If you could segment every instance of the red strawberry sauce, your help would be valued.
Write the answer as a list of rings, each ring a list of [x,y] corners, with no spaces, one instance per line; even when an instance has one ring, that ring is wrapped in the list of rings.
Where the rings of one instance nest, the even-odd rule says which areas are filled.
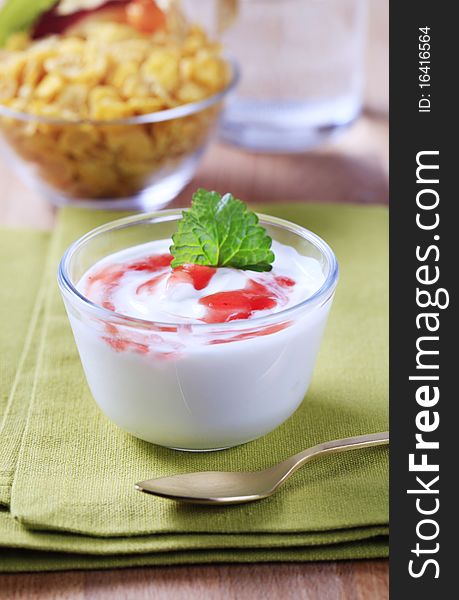
[[[216,272],[216,268],[205,266],[191,264],[188,264],[175,268],[172,272],[170,279],[171,284],[182,282],[185,283],[187,282],[192,283],[193,287],[197,290],[205,289]]]
[[[152,277],[137,287],[136,294],[152,292],[156,285],[165,277],[169,276],[168,285],[175,285],[179,283],[191,283],[196,290],[206,289],[218,269],[206,266],[187,264],[171,270],[170,265],[173,257],[169,254],[159,254],[146,257],[129,263],[109,265],[102,268],[88,279],[87,293],[90,298],[92,287],[97,283],[102,284],[101,301],[102,306],[111,310],[117,310],[112,301],[113,293],[120,284],[124,274],[130,271],[144,271],[152,274]],[[283,276],[272,276],[272,280],[262,283],[250,277],[243,289],[214,293],[202,297],[197,301],[207,308],[206,314],[202,321],[208,323],[221,323],[241,319],[248,319],[258,311],[273,309],[281,302],[285,301],[285,289],[293,287],[295,283],[291,278]]]
[[[277,304],[278,297],[266,286],[249,279],[248,283],[244,289],[232,291],[228,291],[216,293],[201,298],[198,302],[208,308],[204,321],[208,323],[213,323],[226,322],[238,319],[248,319],[253,313],[257,311],[275,308]]]

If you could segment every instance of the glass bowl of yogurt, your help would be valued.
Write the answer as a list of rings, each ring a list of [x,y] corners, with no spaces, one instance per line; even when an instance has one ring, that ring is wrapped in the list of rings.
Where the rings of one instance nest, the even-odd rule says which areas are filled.
[[[174,449],[196,451],[223,449],[253,440],[275,429],[297,409],[307,392],[338,279],[338,265],[333,251],[321,238],[301,226],[272,216],[258,215],[261,224],[272,238],[275,257],[272,271],[261,272],[187,265],[172,270],[169,250],[172,236],[182,215],[181,210],[168,210],[120,219],[93,230],[71,245],[62,258],[58,273],[58,281],[90,390],[101,410],[122,429],[143,440]]]

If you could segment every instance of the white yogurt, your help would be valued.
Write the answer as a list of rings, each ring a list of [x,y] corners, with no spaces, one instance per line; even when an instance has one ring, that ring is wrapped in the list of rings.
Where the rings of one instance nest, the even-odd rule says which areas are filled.
[[[105,272],[109,287],[109,299],[113,310],[124,315],[165,323],[199,323],[206,319],[206,307],[198,302],[203,298],[213,294],[243,289],[250,280],[271,287],[277,301],[276,306],[270,309],[254,311],[248,318],[264,316],[296,305],[319,289],[325,280],[318,260],[308,257],[302,256],[293,248],[274,241],[272,247],[275,257],[272,271],[262,273],[228,268],[217,268],[208,283],[203,289],[195,289],[191,278],[187,278],[185,273],[160,264],[154,271],[147,269],[137,270],[136,265],[141,267],[146,258],[168,255],[171,240],[159,240],[147,244],[143,244],[111,255],[99,262],[85,274],[78,285],[78,289],[96,304],[103,305],[104,295],[107,291],[103,276]],[[283,286],[276,283],[286,279],[293,281],[294,285]],[[127,268],[114,287],[113,278]],[[134,269],[129,269],[129,265],[134,265]]]
[[[197,289],[185,271],[173,271],[166,263],[153,270],[142,269],[142,260],[169,252],[170,240],[159,240],[110,255],[95,265],[83,276],[78,285],[79,291],[93,302],[125,315],[164,324],[145,328],[112,318],[102,319],[79,312],[66,300],[66,305],[89,385],[98,405],[119,426],[139,438],[168,447],[192,450],[205,450],[233,446],[256,438],[274,429],[295,411],[307,391],[331,303],[331,294],[322,305],[308,305],[291,314],[282,312],[301,303],[322,286],[324,278],[319,262],[312,258],[302,256],[293,248],[274,242],[272,247],[276,257],[273,270],[267,273],[226,269],[215,270],[206,286]],[[209,308],[209,297],[221,300],[220,294],[230,292],[240,294],[242,289],[242,300],[237,311]],[[278,318],[265,325],[260,325],[256,318],[278,313]],[[257,305],[257,291],[263,291],[260,311]],[[223,316],[228,321],[222,325],[212,321]]]

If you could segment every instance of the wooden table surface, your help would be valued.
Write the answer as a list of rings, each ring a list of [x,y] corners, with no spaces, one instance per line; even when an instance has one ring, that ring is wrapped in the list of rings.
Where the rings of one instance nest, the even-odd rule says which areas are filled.
[[[336,140],[316,151],[304,154],[279,156],[259,155],[216,144],[210,148],[195,178],[172,204],[178,206],[189,204],[190,192],[198,186],[230,192],[249,202],[294,201],[388,203],[387,46],[387,0],[372,0],[366,111],[360,119]],[[388,596],[388,565],[386,560],[310,563],[144,568],[112,571],[90,571],[32,574],[0,575],[0,598],[5,600],[64,599],[78,600],[121,599],[201,600],[256,599],[355,600],[385,600]],[[0,162],[0,226],[52,228],[55,211],[34,191],[27,188]]]

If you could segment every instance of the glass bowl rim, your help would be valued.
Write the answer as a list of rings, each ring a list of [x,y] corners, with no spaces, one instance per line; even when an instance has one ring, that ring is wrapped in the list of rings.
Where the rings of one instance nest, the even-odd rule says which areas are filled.
[[[68,272],[68,268],[73,255],[89,241],[101,234],[117,229],[122,229],[145,222],[153,224],[177,220],[182,217],[183,208],[177,208],[138,214],[114,220],[91,230],[73,242],[67,249],[60,260],[57,276],[59,286],[63,295],[68,297],[72,302],[76,301],[87,310],[93,313],[103,320],[113,320],[131,326],[136,326],[143,329],[175,327],[179,328],[187,325],[199,331],[208,331],[240,329],[251,329],[279,322],[287,315],[291,315],[306,307],[325,303],[332,295],[336,287],[339,275],[339,266],[335,254],[329,245],[316,234],[301,226],[284,219],[261,213],[257,213],[261,223],[277,226],[297,235],[310,242],[325,258],[328,268],[326,279],[318,290],[294,306],[263,316],[242,320],[236,320],[220,323],[191,323],[167,321],[163,322],[143,319],[126,315],[103,307],[93,302],[80,292],[72,282]]]
[[[230,79],[226,87],[219,92],[200,101],[188,103],[175,107],[141,115],[117,119],[104,120],[96,119],[75,119],[75,120],[37,115],[12,109],[0,103],[0,116],[27,122],[64,126],[65,125],[73,126],[90,125],[98,127],[103,126],[145,124],[163,122],[185,117],[202,111],[216,104],[225,98],[229,92],[233,90],[239,81],[240,77],[240,69],[238,63],[232,57],[224,56],[224,60],[230,65]]]

